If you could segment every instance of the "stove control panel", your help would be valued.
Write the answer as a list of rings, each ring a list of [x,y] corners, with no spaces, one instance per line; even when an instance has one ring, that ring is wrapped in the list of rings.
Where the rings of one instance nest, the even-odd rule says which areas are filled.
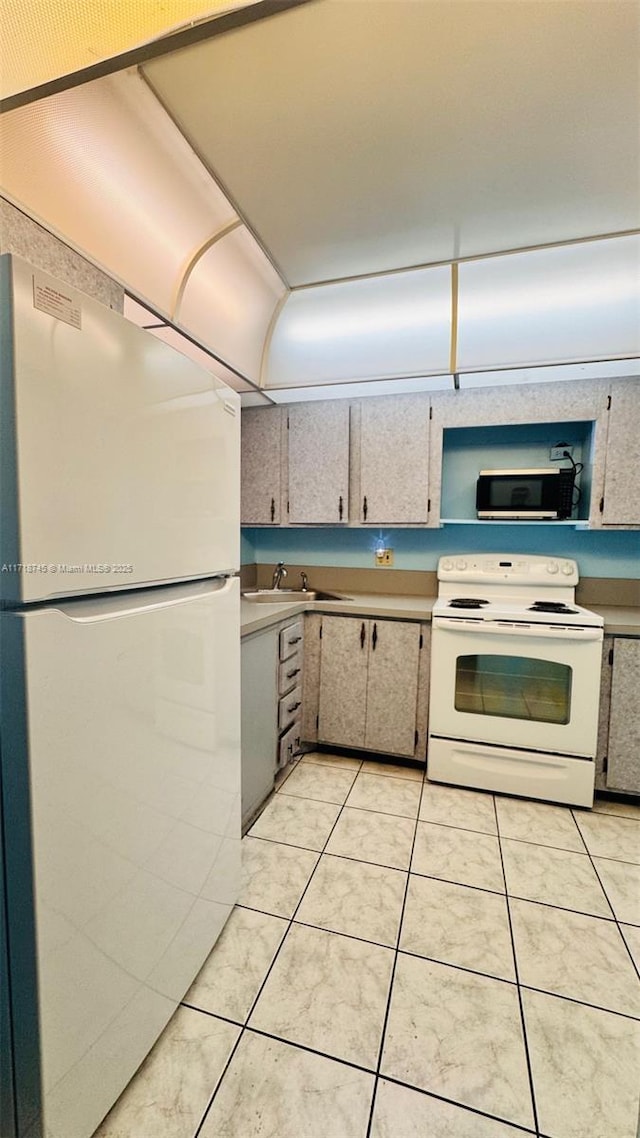
[[[441,557],[438,564],[438,579],[443,582],[478,583],[506,583],[528,587],[549,586],[575,587],[579,579],[577,563],[573,560],[530,555],[508,555],[494,554],[484,555],[469,554]]]

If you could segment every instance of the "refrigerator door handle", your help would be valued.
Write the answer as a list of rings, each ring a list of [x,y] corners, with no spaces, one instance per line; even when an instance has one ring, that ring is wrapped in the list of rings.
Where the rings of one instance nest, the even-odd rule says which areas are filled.
[[[206,597],[214,593],[222,597],[238,588],[236,576],[225,578],[212,578],[201,581],[179,585],[170,585],[138,590],[125,596],[121,593],[103,594],[96,598],[86,599],[80,598],[74,601],[50,603],[40,611],[55,610],[68,619],[77,623],[85,624],[102,622],[166,607],[170,605],[180,605],[194,600],[198,596]]]

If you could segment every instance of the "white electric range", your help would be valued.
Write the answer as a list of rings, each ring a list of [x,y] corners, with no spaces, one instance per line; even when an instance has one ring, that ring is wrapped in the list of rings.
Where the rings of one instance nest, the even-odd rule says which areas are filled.
[[[433,608],[428,760],[428,778],[437,781],[587,807],[593,803],[603,629],[602,617],[574,603],[579,570],[574,560],[526,555],[469,555],[441,558],[438,566],[439,594]]]

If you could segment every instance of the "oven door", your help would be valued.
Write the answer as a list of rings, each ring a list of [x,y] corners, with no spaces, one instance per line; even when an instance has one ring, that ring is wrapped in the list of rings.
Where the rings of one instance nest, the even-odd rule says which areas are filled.
[[[430,709],[430,734],[558,754],[594,757],[596,749],[602,638],[602,629],[443,618],[433,619]]]

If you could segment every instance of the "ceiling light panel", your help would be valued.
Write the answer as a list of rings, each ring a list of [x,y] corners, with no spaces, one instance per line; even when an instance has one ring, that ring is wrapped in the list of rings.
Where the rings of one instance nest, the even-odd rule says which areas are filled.
[[[247,230],[240,227],[222,238],[197,261],[186,282],[175,322],[186,328],[201,343],[208,346],[227,362],[255,382],[259,382],[262,363],[263,348],[275,309],[286,291],[281,279]]]
[[[451,322],[451,273],[448,265],[434,268],[297,290],[288,297],[275,323],[271,338],[267,362],[265,388],[322,384],[448,372]]]
[[[514,367],[640,355],[640,236],[628,236],[469,262],[459,266],[458,332],[457,370],[472,371],[479,368]]]
[[[2,185],[14,201],[66,239],[162,312],[169,316],[185,270],[197,250],[220,228],[237,218],[234,211],[137,72],[128,71],[70,90],[1,116]]]

